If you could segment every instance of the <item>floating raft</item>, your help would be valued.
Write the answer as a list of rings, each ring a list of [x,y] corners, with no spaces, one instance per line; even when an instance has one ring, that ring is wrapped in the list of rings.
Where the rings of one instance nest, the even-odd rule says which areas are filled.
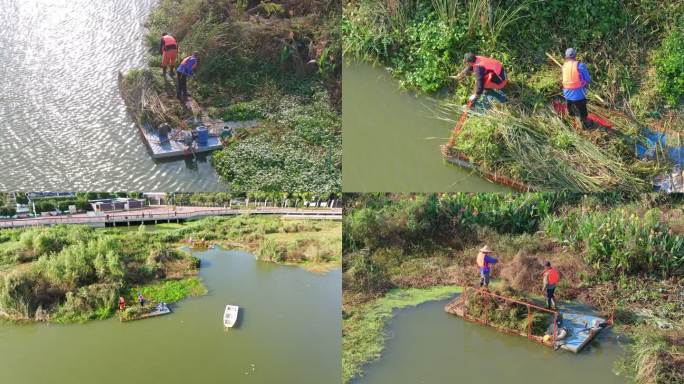
[[[152,157],[158,159],[183,157],[193,154],[199,154],[206,153],[223,148],[223,145],[219,137],[210,135],[207,141],[207,145],[199,145],[198,140],[193,140],[189,145],[182,141],[173,138],[174,134],[172,132],[166,140],[162,140],[157,133],[148,122],[139,130],[144,142],[150,150]]]
[[[182,132],[174,128],[169,135],[168,139],[162,140],[159,135],[157,130],[153,128],[150,123],[146,123],[139,128],[142,139],[150,151],[153,158],[160,159],[176,158],[196,154],[208,153],[217,150],[222,149],[224,146],[219,134],[223,132],[229,132],[231,136],[237,129],[244,129],[256,127],[260,124],[255,120],[248,120],[250,121],[210,122],[205,123],[210,132],[207,141],[207,145],[199,145],[198,140],[193,140],[188,144],[180,138]],[[191,133],[185,132],[186,136]]]
[[[500,332],[524,337],[549,347],[559,348],[576,353],[580,351],[602,330],[607,326],[612,324],[613,321],[587,314],[564,311],[554,311],[494,294],[487,291],[479,290],[470,287],[465,289],[471,293],[489,295],[494,298],[547,312],[551,321],[546,333],[551,336],[566,333],[562,339],[550,340],[546,341],[543,336],[533,335],[528,327],[528,332],[500,327],[482,319],[468,315],[465,310],[465,294],[461,295],[446,305],[443,309],[448,313],[460,317],[465,320],[475,322],[495,329]],[[559,323],[555,322],[557,318],[561,319]],[[566,332],[562,331],[563,327]]]
[[[128,319],[124,319],[120,317],[120,322],[125,322],[144,319],[147,318],[165,315],[171,313],[171,310],[167,307],[169,306],[165,306],[162,308],[156,307],[155,309],[147,313],[141,315],[137,317]]]
[[[655,191],[670,193],[684,193],[684,146],[680,144],[681,138],[677,137],[678,145],[667,144],[674,141],[672,137],[668,138],[667,133],[655,132],[646,128],[641,131],[646,143],[637,143],[635,156],[639,159],[656,159],[658,151],[666,153],[674,165],[670,172],[656,177],[652,184]],[[485,170],[478,164],[473,161],[465,154],[445,145],[441,145],[440,150],[446,161],[463,168],[475,170],[484,178],[492,182],[509,187],[519,192],[535,191],[534,187],[523,182],[498,173]],[[596,113],[588,113],[588,119],[612,134],[618,134],[610,120],[606,117]],[[555,99],[551,104],[555,112],[561,116],[567,115],[567,105]],[[463,124],[462,120],[459,124]]]
[[[475,170],[483,177],[491,182],[507,186],[519,192],[527,192],[535,190],[532,187],[522,182],[498,173],[487,171],[480,167],[469,158],[468,156],[461,152],[453,149],[449,149],[446,144],[440,147],[443,156],[448,162],[459,166],[463,168]]]

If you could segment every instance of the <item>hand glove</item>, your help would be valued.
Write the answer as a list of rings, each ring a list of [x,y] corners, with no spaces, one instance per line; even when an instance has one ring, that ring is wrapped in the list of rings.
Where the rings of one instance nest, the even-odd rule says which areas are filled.
[[[474,94],[470,96],[468,100],[468,101],[472,103],[473,102],[477,99],[477,95],[475,94]]]

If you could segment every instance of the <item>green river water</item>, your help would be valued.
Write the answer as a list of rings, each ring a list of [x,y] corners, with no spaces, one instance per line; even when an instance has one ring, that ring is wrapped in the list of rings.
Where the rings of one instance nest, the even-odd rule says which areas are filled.
[[[341,270],[334,270],[325,274],[315,274],[300,268],[255,261],[253,256],[245,252],[214,249],[194,254],[202,259],[200,276],[210,292],[207,296],[186,299],[172,306],[174,314],[122,324],[116,319],[72,325],[35,324],[26,326],[0,325],[0,383],[34,384],[87,383],[334,383],[340,382]],[[226,330],[221,322],[226,303],[241,306],[237,328]]]
[[[520,337],[503,334],[484,326],[464,321],[443,311],[443,306],[449,301],[436,301],[401,310],[386,326],[390,337],[380,359],[364,367],[365,376],[353,382],[358,383],[378,384],[415,383],[487,383],[520,384],[623,384],[627,381],[613,373],[614,362],[621,357],[622,350],[618,343],[616,335],[609,330],[599,334],[595,340],[578,355],[561,350],[556,351]]]
[[[401,90],[398,83],[383,69],[360,63],[350,63],[343,68],[343,190],[351,192],[440,192],[457,191],[480,192],[503,191],[508,189],[483,179],[472,171],[446,164],[438,148],[447,141],[453,125],[435,117],[436,100]]]

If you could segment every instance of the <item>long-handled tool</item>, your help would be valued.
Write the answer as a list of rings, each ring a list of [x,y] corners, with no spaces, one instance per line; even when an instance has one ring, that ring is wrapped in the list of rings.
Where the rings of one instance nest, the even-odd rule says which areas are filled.
[[[447,145],[446,149],[449,150],[452,148],[455,143],[456,137],[459,133],[468,116],[469,111],[471,108],[473,103],[472,101],[468,101],[466,109],[463,112],[459,120],[454,127],[452,135]]]
[[[547,52],[544,53],[557,65],[562,68],[562,64],[553,57],[552,55]],[[587,90],[589,92],[587,93],[591,92],[591,96],[595,97],[600,101],[605,104],[607,103],[598,95],[594,92]]]
[[[588,120],[593,122],[604,128],[608,129],[610,133],[611,132],[615,133],[616,131],[612,122],[605,117],[593,112],[589,112],[587,118]],[[564,116],[567,112],[567,107],[563,104],[554,102],[554,108],[559,115]],[[587,93],[596,98],[603,103],[606,104],[604,100],[600,96],[593,92],[587,90]],[[554,57],[547,52],[544,53],[556,64],[560,67],[562,66]]]

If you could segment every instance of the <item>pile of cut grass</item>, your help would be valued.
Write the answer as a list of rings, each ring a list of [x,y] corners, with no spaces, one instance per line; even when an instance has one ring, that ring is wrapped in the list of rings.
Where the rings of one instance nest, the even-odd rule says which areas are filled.
[[[616,134],[609,134],[600,130],[577,132],[564,119],[549,111],[528,115],[510,108],[490,109],[486,114],[472,113],[457,136],[452,149],[464,154],[484,171],[502,174],[527,185],[534,190],[554,190],[590,193],[613,191],[634,193],[645,192],[651,189],[651,180],[666,169],[669,163],[664,156],[655,161],[636,159],[634,146],[639,139],[632,125],[627,126],[627,120],[623,121]],[[449,104],[445,109],[450,116],[460,115],[460,106]]]
[[[549,325],[552,318],[549,314],[541,311],[532,311],[529,321],[526,306],[488,297],[478,295],[469,297],[465,304],[468,315],[481,319],[487,319],[488,323],[493,326],[499,328],[503,328],[515,331],[526,335],[529,325],[531,330],[532,335],[539,336],[544,335]],[[495,293],[524,302],[530,302],[527,298],[511,288],[505,288],[500,292]]]

